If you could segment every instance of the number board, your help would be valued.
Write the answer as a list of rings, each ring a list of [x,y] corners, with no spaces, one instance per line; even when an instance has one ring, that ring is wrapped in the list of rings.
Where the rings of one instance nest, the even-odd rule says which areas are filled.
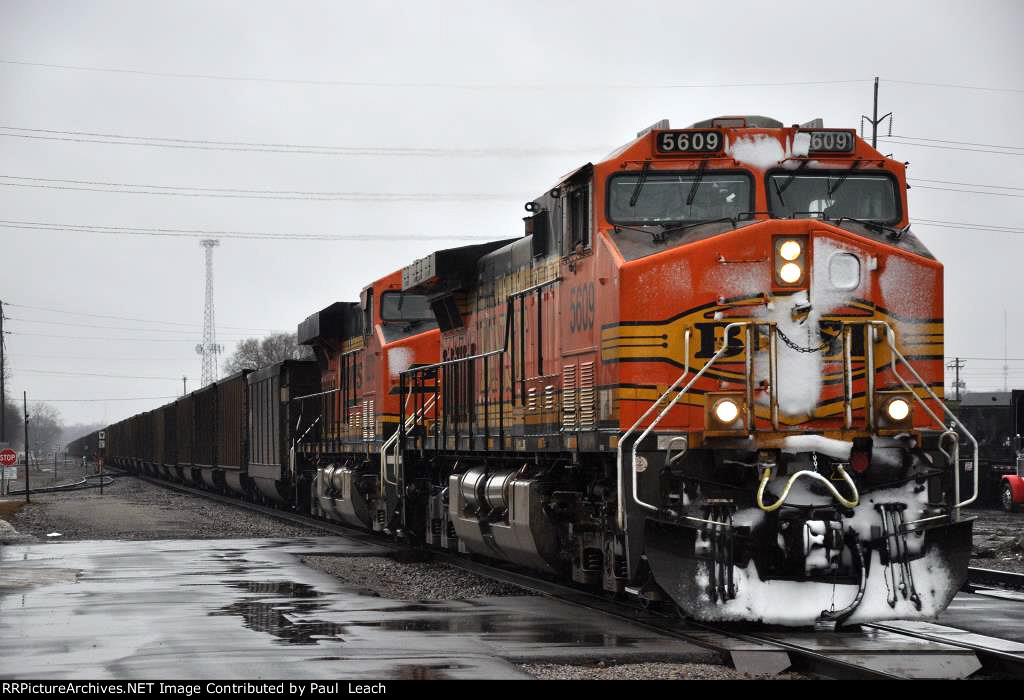
[[[655,132],[656,146],[657,153],[662,154],[697,153],[715,153],[721,151],[724,145],[724,139],[722,133],[717,130],[674,130]]]
[[[810,134],[810,142],[809,153],[852,153],[854,149],[855,136],[853,131],[845,130],[813,130],[800,132]]]

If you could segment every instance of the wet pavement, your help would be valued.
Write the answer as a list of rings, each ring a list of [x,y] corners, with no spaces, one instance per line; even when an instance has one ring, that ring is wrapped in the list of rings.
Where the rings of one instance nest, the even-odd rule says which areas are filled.
[[[572,605],[539,596],[517,596],[448,601],[395,601],[343,586],[337,579],[300,564],[303,555],[386,556],[387,552],[374,544],[337,537],[294,539],[104,541],[8,546],[0,549],[0,678],[215,678],[222,679],[323,678],[524,678],[514,663],[547,662],[649,661],[658,660],[715,662],[714,654]]]
[[[938,616],[937,623],[965,630],[977,634],[989,636],[1024,644],[1024,596],[1018,592],[1004,592],[996,590],[989,593],[960,593],[943,613]]]

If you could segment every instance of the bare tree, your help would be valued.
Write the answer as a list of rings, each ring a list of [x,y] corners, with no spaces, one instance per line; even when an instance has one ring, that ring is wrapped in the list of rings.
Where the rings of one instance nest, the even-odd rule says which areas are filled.
[[[5,405],[3,418],[4,422],[4,432],[6,440],[14,449],[21,449],[23,442],[23,428],[22,410],[20,403],[16,402],[10,394],[1,398]],[[5,364],[4,370],[6,386],[9,387],[10,383],[11,372],[9,364]]]
[[[64,429],[59,411],[48,404],[42,403],[36,403],[31,406],[29,412],[29,446],[33,453],[47,452],[58,449],[60,445],[60,440]],[[19,422],[19,428],[23,430],[23,423]]]
[[[234,353],[225,361],[224,368],[229,375],[245,369],[257,370],[283,360],[292,359],[304,359],[312,357],[311,351],[308,347],[298,345],[296,334],[274,333],[262,339],[250,338],[240,341]]]

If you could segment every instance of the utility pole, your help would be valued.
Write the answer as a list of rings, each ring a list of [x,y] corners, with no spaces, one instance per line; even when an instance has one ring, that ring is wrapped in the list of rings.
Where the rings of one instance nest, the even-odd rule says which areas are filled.
[[[6,417],[5,413],[6,409],[5,376],[5,365],[4,352],[5,346],[3,324],[4,317],[3,310],[3,302],[0,300],[0,443],[6,442]]]
[[[1004,307],[1004,363],[1002,368],[1003,370],[1003,391],[1008,392],[1008,376],[1009,368],[1008,364],[1007,335],[1008,330],[1007,315],[1006,309]]]
[[[224,349],[216,341],[214,298],[213,249],[220,244],[218,239],[205,239],[200,241],[200,245],[204,248],[205,258],[205,293],[203,339],[202,343],[196,346],[196,352],[202,356],[201,386],[207,386],[218,379],[218,356]]]
[[[955,370],[955,380],[953,385],[955,389],[956,397],[956,401],[960,403],[961,397],[961,389],[964,385],[960,380],[960,371],[967,364],[958,357],[953,360],[954,361],[947,365],[947,368]]]
[[[183,397],[187,395],[187,377],[183,375],[182,379],[183,383],[183,393],[182,395]]]
[[[24,429],[25,459],[25,473],[26,487],[25,491],[26,503],[30,503],[30,467],[29,446],[28,431],[29,415],[27,411],[27,392],[23,392]]]
[[[871,124],[872,129],[871,142],[873,148],[877,148],[878,125],[889,118],[889,128],[888,135],[892,136],[892,112],[887,113],[880,118],[878,116],[878,105],[879,79],[876,75],[874,83],[873,116],[869,117],[862,115],[861,122],[861,135],[863,138],[864,132],[864,125],[865,121]]]

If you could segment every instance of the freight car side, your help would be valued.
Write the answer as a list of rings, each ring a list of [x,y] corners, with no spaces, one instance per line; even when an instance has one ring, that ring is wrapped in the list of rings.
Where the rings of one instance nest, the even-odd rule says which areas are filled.
[[[296,510],[308,511],[309,469],[304,459],[292,450],[299,430],[306,430],[299,402],[294,402],[292,398],[318,392],[320,375],[316,361],[286,360],[253,372],[247,376],[248,392],[248,442],[249,448],[248,477],[254,496],[282,505],[292,505]]]

